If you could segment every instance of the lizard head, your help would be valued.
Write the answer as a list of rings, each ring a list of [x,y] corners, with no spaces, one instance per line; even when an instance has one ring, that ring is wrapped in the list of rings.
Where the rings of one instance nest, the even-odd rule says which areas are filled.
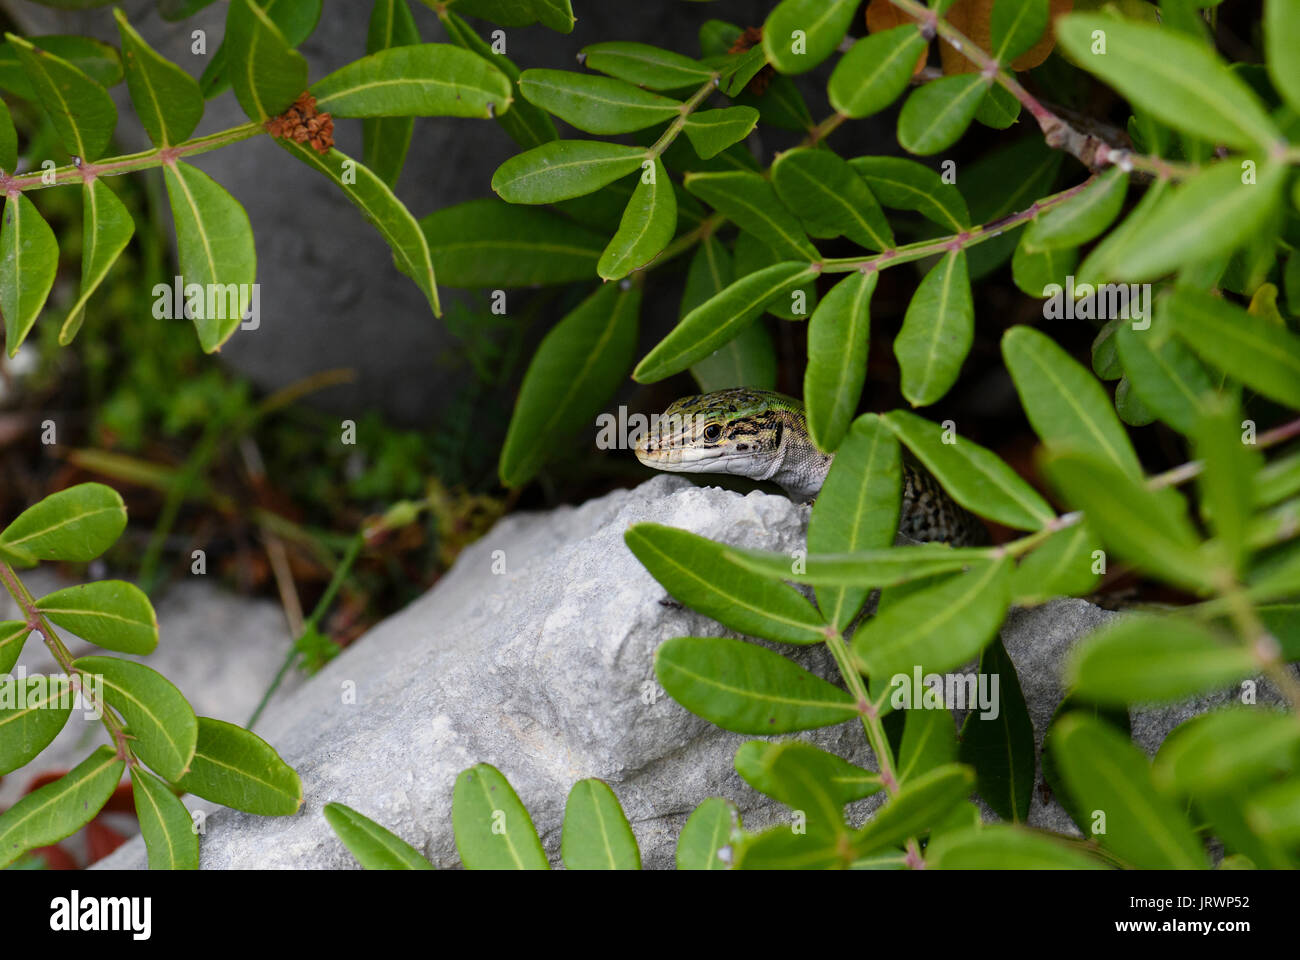
[[[635,444],[635,454],[642,464],[662,471],[700,473],[725,473],[759,480],[770,479],[781,468],[788,417],[796,415],[802,418],[802,408],[798,401],[773,392],[744,388],[733,388],[712,393],[681,398],[652,420],[649,431]]]

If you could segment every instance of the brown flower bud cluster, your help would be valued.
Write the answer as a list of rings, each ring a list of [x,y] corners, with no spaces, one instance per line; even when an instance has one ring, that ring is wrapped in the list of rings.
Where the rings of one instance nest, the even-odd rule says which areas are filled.
[[[332,117],[328,112],[317,112],[315,97],[305,90],[285,112],[266,121],[265,128],[271,136],[308,144],[320,154],[328,153],[334,144],[333,130],[334,124]]]

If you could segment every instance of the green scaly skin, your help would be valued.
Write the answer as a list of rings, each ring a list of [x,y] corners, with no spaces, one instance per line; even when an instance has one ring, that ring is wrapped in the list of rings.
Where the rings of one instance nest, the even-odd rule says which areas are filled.
[[[802,402],[775,392],[748,388],[733,388],[703,395],[684,397],[674,402],[660,416],[658,426],[636,444],[635,453],[640,463],[663,471],[685,473],[721,473],[778,483],[797,502],[807,502],[817,497],[835,456],[818,450],[810,436]],[[950,499],[937,482],[921,466],[905,456],[899,530],[904,536],[921,541],[943,541],[959,547],[989,543],[988,533],[978,519]]]

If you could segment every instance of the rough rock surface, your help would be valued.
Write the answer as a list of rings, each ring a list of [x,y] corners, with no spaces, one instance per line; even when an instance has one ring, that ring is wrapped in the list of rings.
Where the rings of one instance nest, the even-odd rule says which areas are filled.
[[[341,800],[396,831],[443,868],[458,864],[449,815],[455,776],[476,761],[491,762],[509,778],[534,818],[550,856],[557,858],[564,801],[574,781],[596,776],[609,782],[624,805],[649,867],[671,866],[677,832],[693,807],[709,795],[725,795],[739,804],[748,827],[766,826],[783,812],[740,781],[731,763],[735,750],[747,737],[718,730],[662,695],[651,700],[654,648],[673,636],[717,634],[719,626],[689,610],[664,605],[665,593],[626,548],[622,533],[633,523],[653,520],[745,546],[785,550],[801,546],[809,508],[758,491],[745,496],[665,475],[574,508],[508,517],[465,553],[441,583],[405,610],[382,624],[267,713],[258,730],[303,777],[305,803],[294,817],[262,818],[222,809],[209,819],[202,864],[208,868],[348,867],[356,865],[320,815],[324,803]],[[1032,610],[1013,611],[1002,633],[1017,667],[1040,739],[1061,696],[1058,664],[1073,641],[1112,615],[1082,600],[1060,600]],[[803,736],[862,765],[872,766],[859,727],[849,723]],[[1138,741],[1151,752],[1190,708],[1141,715],[1134,723]],[[1044,806],[1036,789],[1032,824],[1072,830],[1059,806]],[[833,679],[835,668],[821,648],[792,651],[808,668]],[[143,849],[135,840],[103,865],[143,866]]]

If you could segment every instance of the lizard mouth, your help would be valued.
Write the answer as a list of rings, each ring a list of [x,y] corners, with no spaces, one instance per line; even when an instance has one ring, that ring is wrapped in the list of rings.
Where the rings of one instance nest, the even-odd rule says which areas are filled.
[[[736,461],[752,461],[752,455],[722,448],[703,449],[686,446],[656,445],[653,449],[643,441],[637,444],[634,451],[637,458],[643,465],[664,471],[673,472],[732,473],[729,464]]]

